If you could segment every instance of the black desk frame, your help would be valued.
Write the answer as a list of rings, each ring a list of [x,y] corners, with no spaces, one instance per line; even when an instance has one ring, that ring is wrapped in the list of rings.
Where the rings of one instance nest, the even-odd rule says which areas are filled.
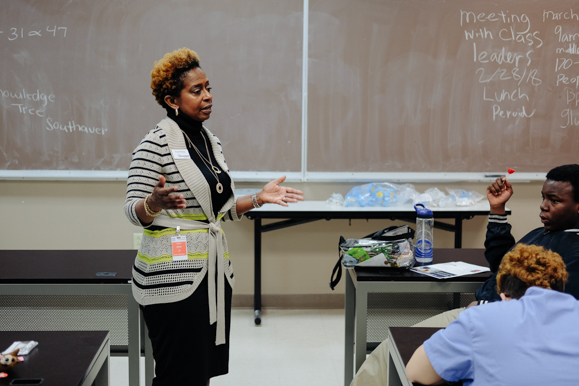
[[[273,211],[250,211],[245,216],[254,221],[254,316],[256,325],[261,324],[261,270],[262,248],[262,234],[267,232],[325,219],[327,221],[334,219],[373,219],[400,220],[412,223],[416,221],[416,214],[415,210],[403,211],[384,211],[379,208],[375,211],[361,211],[357,212],[335,211],[289,211],[285,210]],[[462,232],[463,220],[468,220],[478,215],[488,215],[489,211],[471,210],[466,209],[459,211],[450,211],[438,210],[434,212],[435,219],[454,219],[454,225],[434,220],[434,227],[445,231],[454,232],[454,248],[462,248]],[[265,225],[262,225],[262,219],[287,219]]]

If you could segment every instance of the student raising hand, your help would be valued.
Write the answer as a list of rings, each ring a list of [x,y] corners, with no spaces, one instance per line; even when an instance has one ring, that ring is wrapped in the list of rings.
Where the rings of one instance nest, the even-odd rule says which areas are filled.
[[[513,194],[513,190],[511,185],[509,181],[504,177],[500,177],[495,180],[487,189],[487,196],[490,206],[490,214],[505,214],[505,207],[506,203],[510,198]]]

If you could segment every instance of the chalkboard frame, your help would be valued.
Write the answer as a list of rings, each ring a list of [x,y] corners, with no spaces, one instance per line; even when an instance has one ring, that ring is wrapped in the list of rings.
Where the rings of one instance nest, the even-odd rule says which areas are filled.
[[[353,172],[324,173],[316,172],[292,172],[288,173],[280,172],[252,172],[232,171],[231,175],[234,181],[241,182],[262,182],[274,180],[285,174],[287,182],[322,182],[326,183],[333,182],[380,182],[409,183],[414,182],[418,183],[441,182],[491,182],[507,173],[502,172],[490,173],[437,173],[427,172],[375,173]],[[0,180],[78,181],[126,181],[129,171],[75,171],[11,170],[0,170]],[[539,173],[516,173],[508,177],[510,182],[518,182],[545,181],[546,172]]]
[[[303,33],[302,82],[301,155],[301,171],[297,172],[257,171],[232,171],[232,177],[238,181],[266,181],[277,177],[282,174],[286,175],[288,181],[310,182],[351,182],[374,181],[411,182],[441,182],[464,181],[472,182],[485,181],[491,181],[504,171],[468,172],[464,173],[458,172],[447,173],[441,172],[386,172],[382,173],[360,172],[316,172],[308,171],[308,86],[308,65],[309,57],[308,50],[310,42],[309,25],[309,0],[303,0]],[[109,181],[126,180],[128,171],[67,170],[0,170],[0,180],[72,180]],[[545,172],[526,172],[513,175],[508,178],[514,182],[537,181],[545,179]]]

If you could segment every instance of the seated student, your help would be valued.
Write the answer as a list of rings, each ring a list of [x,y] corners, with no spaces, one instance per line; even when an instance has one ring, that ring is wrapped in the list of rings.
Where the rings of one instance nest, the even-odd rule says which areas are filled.
[[[479,307],[471,307],[463,313],[445,329],[437,332],[415,351],[406,368],[407,379],[426,385],[463,380],[463,385],[579,385],[579,373],[576,369],[579,352],[579,302],[571,295],[562,293],[568,276],[562,257],[539,246],[519,244],[504,257],[497,276],[498,289],[501,299],[510,301],[495,302]]]
[[[544,226],[533,230],[522,238],[519,243],[530,244],[542,246],[561,255],[566,265],[570,277],[565,291],[579,299],[579,164],[557,166],[548,172],[541,192],[543,199],[541,203],[539,216]],[[511,233],[511,225],[507,223],[506,204],[513,194],[513,189],[509,181],[500,177],[487,188],[487,195],[490,205],[490,212],[485,243],[485,256],[494,275],[478,289],[475,295],[479,304],[500,299],[496,289],[496,277],[498,268],[505,253],[517,245]],[[388,344],[386,339],[369,356],[359,369],[350,386],[377,386],[384,384],[387,374]],[[460,308],[441,313],[415,325],[417,327],[445,327],[459,315],[466,308]]]
[[[571,164],[556,167],[548,172],[541,191],[542,199],[539,216],[544,226],[535,229],[526,234],[517,243],[542,246],[560,255],[565,263],[569,278],[565,291],[579,300],[579,164]],[[513,189],[509,181],[504,178],[499,178],[487,188],[487,196],[490,206],[490,211],[485,242],[485,257],[494,275],[484,283],[475,293],[478,304],[501,300],[497,292],[497,284],[496,280],[498,268],[504,255],[517,244],[511,233],[511,225],[507,223],[506,204],[513,194]],[[458,315],[465,308],[458,308],[444,313],[417,324],[418,327],[446,327],[451,321],[456,319]]]
[[[566,265],[569,276],[569,281],[565,291],[579,300],[579,164],[558,166],[548,172],[541,192],[543,200],[540,206],[540,217],[543,227],[535,229],[522,238],[518,243],[542,246],[561,255]],[[512,185],[505,179],[499,178],[487,190],[487,195],[490,205],[489,221],[485,243],[485,256],[494,275],[477,290],[476,297],[479,302],[500,300],[497,293],[496,282],[497,270],[504,255],[516,244],[511,232],[511,225],[507,223],[505,212],[505,205],[513,193]]]

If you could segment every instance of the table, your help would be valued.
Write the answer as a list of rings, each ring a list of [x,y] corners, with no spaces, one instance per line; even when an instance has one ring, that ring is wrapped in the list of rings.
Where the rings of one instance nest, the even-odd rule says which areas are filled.
[[[261,324],[261,260],[262,256],[261,243],[262,233],[320,220],[343,219],[378,219],[401,220],[414,223],[416,219],[416,211],[412,205],[404,205],[392,207],[342,207],[329,205],[324,201],[301,201],[285,207],[277,205],[265,205],[261,208],[252,210],[246,213],[246,217],[254,221],[254,310],[255,324]],[[462,221],[471,219],[475,216],[488,215],[490,208],[488,201],[484,201],[472,206],[464,207],[432,208],[435,219],[454,219],[454,225],[441,222],[435,220],[434,227],[447,231],[454,232],[454,248],[462,248]],[[262,225],[262,219],[287,219],[265,225]],[[507,209],[507,215],[511,210]]]
[[[396,292],[400,293],[417,292],[472,293],[476,291],[485,280],[492,276],[492,272],[487,272],[441,280],[407,270],[395,269],[358,268],[347,270],[346,279],[345,302],[345,344],[344,385],[349,385],[355,373],[366,358],[367,346],[366,338],[367,332],[367,301],[368,293],[379,293]],[[440,249],[434,248],[434,263],[441,263],[455,261],[460,261],[483,266],[488,266],[484,256],[484,249]]]
[[[387,386],[410,386],[414,385],[406,378],[406,367],[415,350],[434,334],[440,328],[412,327],[390,327],[388,335],[389,343],[388,366],[388,375]]]
[[[37,384],[30,381],[42,379],[41,386],[109,386],[109,362],[110,342],[108,331],[10,331],[8,332],[0,332],[0,350],[4,350],[14,341],[34,340],[39,342],[38,346],[9,372],[7,378],[0,378],[0,386],[7,386],[17,379],[21,382],[16,384]]]
[[[145,326],[142,322],[139,306],[134,299],[131,288],[132,268],[136,254],[135,250],[1,250],[0,255],[0,296],[17,295],[126,295],[128,307],[128,340],[129,386],[139,386],[140,373],[141,337],[147,336]],[[145,340],[145,367],[147,386],[152,383],[154,369],[150,339]]]

